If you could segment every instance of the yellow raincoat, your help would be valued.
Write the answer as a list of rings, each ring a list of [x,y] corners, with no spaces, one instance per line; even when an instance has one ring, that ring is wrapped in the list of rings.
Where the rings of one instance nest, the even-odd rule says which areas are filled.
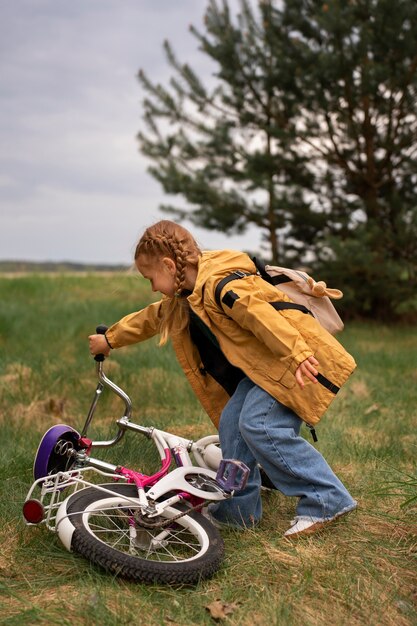
[[[189,306],[215,336],[224,355],[231,364],[239,368],[254,382],[283,404],[293,409],[299,417],[312,426],[317,423],[335,397],[335,391],[343,385],[356,367],[355,361],[335,338],[324,329],[312,316],[293,309],[277,311],[268,303],[290,300],[285,294],[256,275],[255,265],[245,253],[229,250],[203,252],[200,259],[195,287],[188,299]],[[217,381],[206,372],[197,348],[192,342],[188,329],[175,333],[175,319],[171,338],[177,358],[195,393],[217,428],[222,409],[230,397]],[[148,339],[158,333],[161,311],[167,299],[163,299],[125,317],[107,330],[106,336],[111,346],[117,348]],[[295,381],[296,368],[310,356],[315,356],[319,363],[318,370],[324,383],[315,384],[307,379],[303,391]],[[221,309],[215,300],[215,289],[220,280],[237,270],[253,274],[230,282],[223,288],[221,298],[229,292],[228,304],[222,303]]]

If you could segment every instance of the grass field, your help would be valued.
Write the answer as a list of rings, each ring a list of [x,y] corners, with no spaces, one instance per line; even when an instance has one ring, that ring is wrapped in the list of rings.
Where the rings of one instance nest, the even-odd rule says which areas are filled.
[[[110,323],[147,303],[151,296],[148,285],[132,274],[75,276],[58,274],[0,277],[0,464],[1,468],[0,527],[0,623],[5,625],[42,624],[114,626],[132,624],[176,626],[215,623],[214,610],[219,609],[217,622],[238,626],[308,626],[325,625],[409,626],[417,624],[417,527],[416,502],[405,504],[417,494],[416,460],[417,456],[417,335],[414,328],[391,328],[379,325],[350,324],[339,339],[356,357],[359,368],[318,428],[317,446],[360,503],[358,510],[325,534],[291,544],[281,539],[295,510],[295,501],[276,492],[264,493],[264,517],[259,528],[243,533],[224,531],[226,557],[223,566],[213,578],[194,587],[170,587],[138,585],[110,577],[80,557],[66,551],[55,536],[42,527],[26,527],[20,511],[32,478],[32,463],[40,437],[49,426],[63,422],[81,429],[95,388],[95,371],[86,340],[97,323]],[[106,364],[110,376],[126,390],[133,400],[135,422],[173,430],[193,439],[213,432],[212,426],[191,393],[169,347],[160,350],[152,341],[115,352]],[[149,444],[129,434],[119,446],[103,455],[115,462],[153,465],[153,456]],[[92,436],[101,438],[111,431],[112,418],[122,411],[119,400],[105,395]]]

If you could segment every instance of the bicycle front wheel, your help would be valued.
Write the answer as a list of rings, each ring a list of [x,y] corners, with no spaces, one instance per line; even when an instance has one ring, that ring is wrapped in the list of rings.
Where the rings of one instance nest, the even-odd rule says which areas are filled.
[[[136,487],[129,484],[116,484],[102,485],[116,494],[111,495],[90,487],[74,493],[67,501],[67,513],[72,524],[75,528],[71,542],[71,548],[102,568],[113,574],[136,581],[174,584],[183,583],[194,583],[201,579],[210,577],[219,567],[223,557],[224,547],[219,531],[201,514],[192,511],[174,520],[181,511],[174,507],[168,507],[158,519],[154,527],[148,527],[149,520],[141,520],[138,504],[126,501],[125,496],[138,503]]]

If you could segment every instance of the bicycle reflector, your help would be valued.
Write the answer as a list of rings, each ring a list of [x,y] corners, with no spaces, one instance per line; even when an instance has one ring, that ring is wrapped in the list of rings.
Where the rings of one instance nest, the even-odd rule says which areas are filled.
[[[35,499],[30,499],[25,502],[23,506],[23,515],[27,523],[38,524],[43,520],[45,512],[44,507],[40,501]]]

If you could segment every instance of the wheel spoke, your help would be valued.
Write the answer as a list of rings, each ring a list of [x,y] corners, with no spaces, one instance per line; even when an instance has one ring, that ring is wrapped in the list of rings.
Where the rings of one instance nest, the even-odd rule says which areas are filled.
[[[141,517],[135,514],[140,510],[134,485],[122,484],[116,486],[108,485],[108,489],[119,493],[104,494],[92,488],[81,490],[71,498],[67,509],[69,518],[77,529],[72,538],[72,548],[99,565],[120,576],[132,577],[138,580],[171,582],[173,580],[184,582],[194,581],[211,575],[219,565],[223,551],[223,545],[219,533],[198,513],[183,512],[178,508],[171,506],[161,510],[158,518],[153,520],[154,526],[150,527],[141,525]],[[127,498],[132,501],[127,504]]]
[[[200,541],[186,528],[177,523],[174,529],[148,529],[138,524],[136,528],[138,533],[146,533],[145,538],[142,534],[142,545],[132,542],[129,532],[129,516],[121,513],[110,506],[109,508],[91,512],[88,517],[88,530],[101,541],[108,544],[113,548],[129,554],[140,555],[150,560],[167,561],[181,561],[198,554],[201,549]]]

